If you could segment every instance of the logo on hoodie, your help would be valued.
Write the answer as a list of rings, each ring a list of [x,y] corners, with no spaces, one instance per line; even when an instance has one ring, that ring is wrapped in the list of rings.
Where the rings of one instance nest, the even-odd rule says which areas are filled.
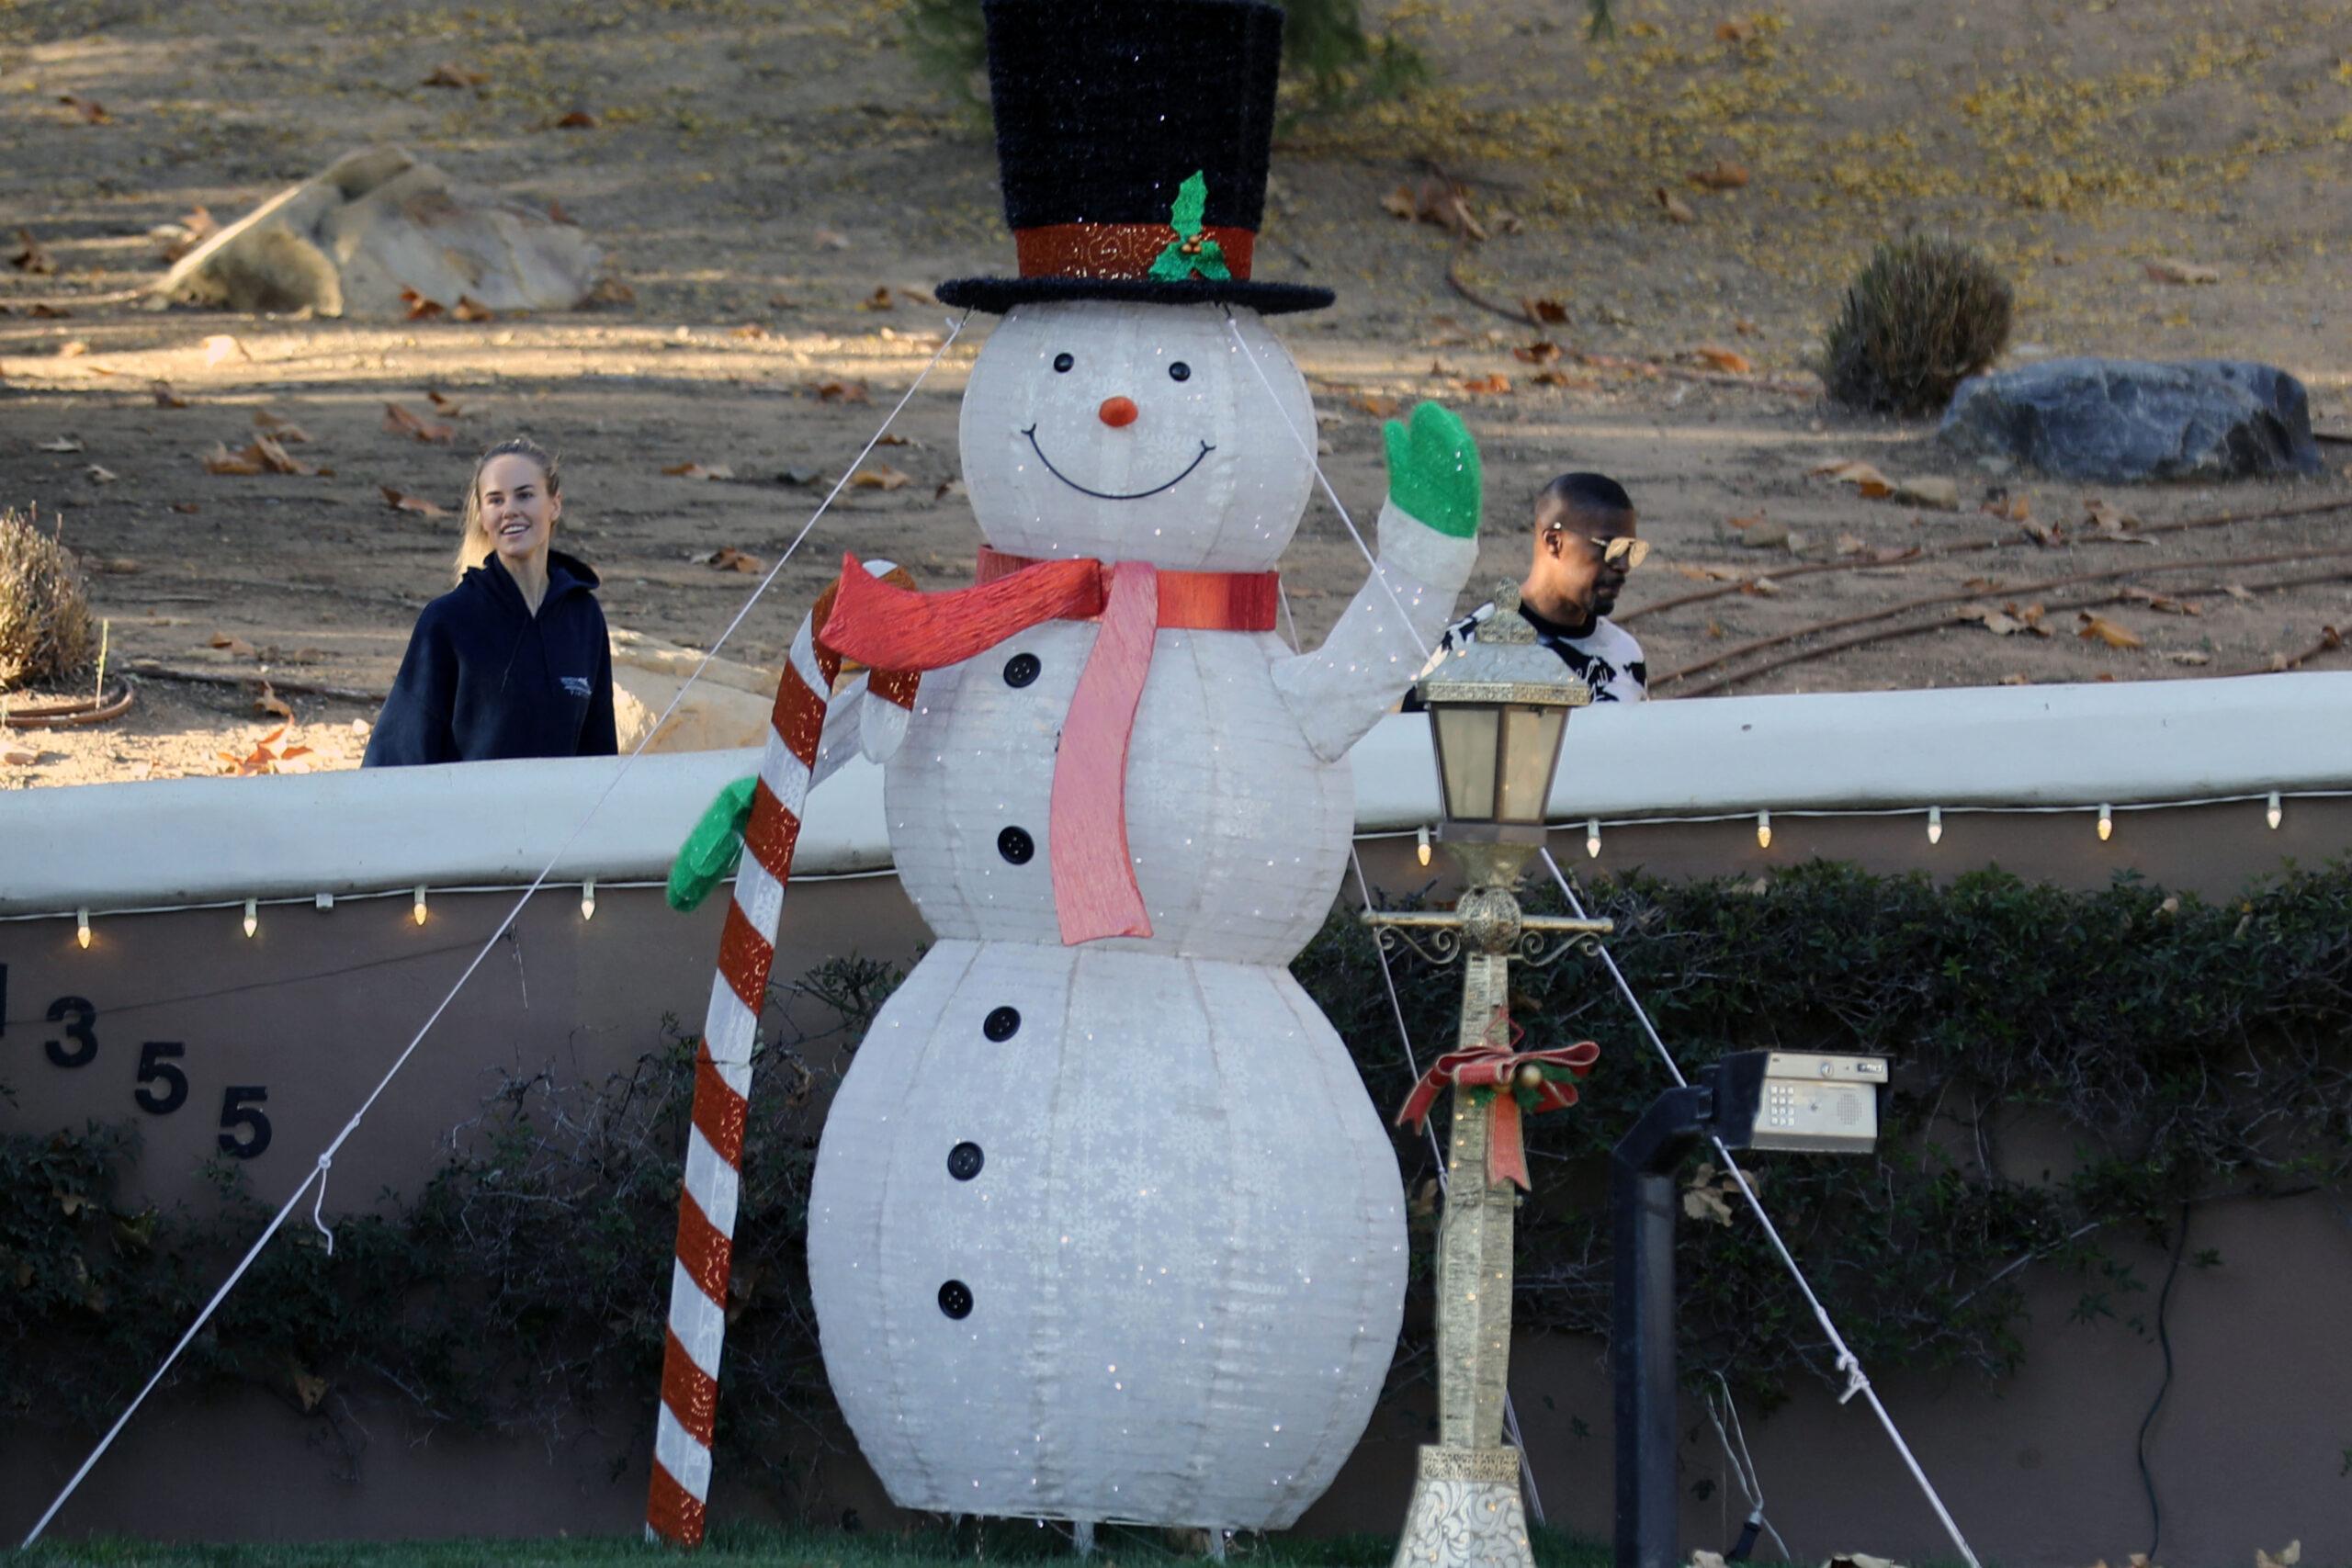
[[[562,689],[571,695],[582,698],[588,698],[593,694],[590,679],[579,676],[564,676],[559,678]]]

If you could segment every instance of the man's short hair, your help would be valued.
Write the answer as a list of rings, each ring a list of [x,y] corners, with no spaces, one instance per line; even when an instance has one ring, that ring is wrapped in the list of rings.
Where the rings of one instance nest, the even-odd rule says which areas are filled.
[[[1541,491],[1538,500],[1552,499],[1570,512],[1600,516],[1631,513],[1634,509],[1629,494],[1618,482],[1603,475],[1590,472],[1569,472],[1555,477]]]

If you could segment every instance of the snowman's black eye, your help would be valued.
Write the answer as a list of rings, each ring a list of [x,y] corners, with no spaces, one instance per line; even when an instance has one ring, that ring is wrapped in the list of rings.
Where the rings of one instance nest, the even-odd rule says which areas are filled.
[[[1074,366],[1074,356],[1067,351],[1057,355],[1053,362],[1053,368],[1058,373],[1068,373]]]
[[[1185,362],[1178,361],[1170,364],[1169,367],[1169,374],[1171,379],[1180,383],[1187,380],[1192,373],[1189,367]]]

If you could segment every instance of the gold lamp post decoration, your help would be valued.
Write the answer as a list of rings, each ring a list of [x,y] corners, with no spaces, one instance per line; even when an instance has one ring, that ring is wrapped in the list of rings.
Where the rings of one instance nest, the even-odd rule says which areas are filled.
[[[1384,951],[1406,945],[1435,964],[1463,963],[1464,986],[1456,1045],[1419,1082],[1398,1121],[1420,1121],[1446,1085],[1454,1089],[1445,1204],[1438,1238],[1439,1441],[1423,1446],[1395,1568],[1532,1568],[1520,1486],[1520,1453],[1504,1439],[1515,1209],[1526,1180],[1519,1114],[1573,1104],[1576,1081],[1598,1055],[1592,1043],[1521,1053],[1508,1016],[1510,963],[1551,964],[1573,949],[1594,951],[1612,922],[1524,913],[1514,891],[1528,861],[1544,840],[1548,800],[1570,709],[1590,703],[1590,689],[1571,675],[1519,614],[1516,584],[1504,584],[1476,637],[1427,671],[1415,688],[1430,716],[1442,802],[1442,840],[1467,883],[1453,911],[1366,912]]]

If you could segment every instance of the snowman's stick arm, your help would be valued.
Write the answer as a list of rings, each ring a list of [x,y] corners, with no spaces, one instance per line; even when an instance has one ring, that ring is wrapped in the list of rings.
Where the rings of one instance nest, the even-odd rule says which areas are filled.
[[[1476,563],[1476,539],[1442,535],[1402,511],[1391,498],[1379,515],[1377,564],[1320,647],[1276,663],[1274,680],[1316,754],[1327,762],[1341,757],[1392,707],[1414,680],[1446,626],[1454,600]]]

